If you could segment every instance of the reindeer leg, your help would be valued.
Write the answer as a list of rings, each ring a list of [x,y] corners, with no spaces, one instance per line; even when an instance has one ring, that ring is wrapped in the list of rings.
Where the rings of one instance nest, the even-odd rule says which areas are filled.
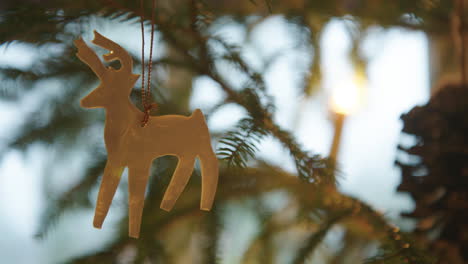
[[[95,228],[101,228],[104,220],[107,214],[113,198],[120,180],[120,177],[124,168],[125,167],[117,166],[108,160],[106,164],[99,191],[98,195],[93,224]]]
[[[161,203],[160,208],[169,212],[173,207],[178,198],[184,189],[192,173],[195,161],[195,157],[179,157],[178,164],[163,198],[163,200]]]
[[[145,194],[147,184],[149,175],[149,169],[152,163],[148,161],[147,165],[141,166],[141,164],[138,166],[133,166],[129,167],[129,236],[135,238],[139,237],[141,221],[144,204]]]
[[[217,188],[219,170],[218,165],[218,161],[216,156],[213,152],[211,148],[205,153],[200,153],[199,158],[201,163],[202,177],[202,189],[201,198],[200,209],[208,211],[211,210],[212,206],[215,196]]]

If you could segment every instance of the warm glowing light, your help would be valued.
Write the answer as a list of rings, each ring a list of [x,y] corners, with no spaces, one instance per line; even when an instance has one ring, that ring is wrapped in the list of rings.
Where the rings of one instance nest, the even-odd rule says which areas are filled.
[[[364,100],[364,96],[366,80],[364,74],[358,74],[350,81],[344,81],[335,86],[332,90],[331,99],[331,107],[332,111],[340,114],[347,115],[355,113],[362,105]]]

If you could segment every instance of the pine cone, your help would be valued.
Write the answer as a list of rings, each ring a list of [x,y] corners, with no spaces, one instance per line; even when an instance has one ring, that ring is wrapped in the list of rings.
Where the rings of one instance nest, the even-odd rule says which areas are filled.
[[[399,144],[398,148],[408,155],[397,159],[396,163],[402,170],[402,182],[397,189],[402,192],[408,192],[414,200],[416,205],[414,211],[404,215],[417,221],[416,232],[427,238],[431,247],[440,257],[440,263],[448,263],[453,264],[455,259],[460,263],[468,263],[468,86],[447,85],[436,93],[426,105],[413,108],[410,112],[401,116],[404,123],[403,133],[415,136],[416,143],[408,148]]]

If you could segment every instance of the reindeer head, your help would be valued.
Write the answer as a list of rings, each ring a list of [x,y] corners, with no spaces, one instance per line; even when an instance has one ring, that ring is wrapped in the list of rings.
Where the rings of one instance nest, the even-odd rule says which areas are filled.
[[[102,56],[107,63],[118,59],[121,65],[120,69],[117,70],[113,68],[104,66],[94,51],[88,47],[82,39],[77,39],[74,43],[78,50],[77,56],[91,68],[99,78],[101,82],[99,86],[81,100],[81,106],[87,108],[93,108],[106,107],[108,103],[112,103],[121,98],[127,99],[135,83],[138,79],[139,75],[133,74],[133,61],[131,56],[119,45],[103,36],[96,31],[94,31],[94,38],[91,42],[110,51]]]

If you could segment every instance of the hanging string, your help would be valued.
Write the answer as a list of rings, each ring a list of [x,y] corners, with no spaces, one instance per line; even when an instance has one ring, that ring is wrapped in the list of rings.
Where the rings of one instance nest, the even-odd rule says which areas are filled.
[[[141,18],[140,22],[141,26],[142,42],[142,74],[141,95],[142,103],[144,110],[144,116],[140,126],[145,127],[149,119],[151,109],[157,107],[157,104],[151,102],[151,81],[152,59],[153,50],[154,32],[154,20],[155,0],[152,0],[151,15],[151,28],[150,51],[148,65],[147,84],[145,88],[145,67],[144,52],[145,48],[144,27],[144,0],[140,0],[141,10]]]
[[[145,97],[146,93],[145,88],[145,61],[144,50],[145,45],[144,30],[144,10],[143,6],[144,1],[142,0],[141,0],[140,4],[141,12],[141,18],[140,20],[141,28],[142,44],[141,67],[142,68],[141,73],[142,78],[141,81],[142,81],[141,86],[141,95],[143,107],[145,107]]]

